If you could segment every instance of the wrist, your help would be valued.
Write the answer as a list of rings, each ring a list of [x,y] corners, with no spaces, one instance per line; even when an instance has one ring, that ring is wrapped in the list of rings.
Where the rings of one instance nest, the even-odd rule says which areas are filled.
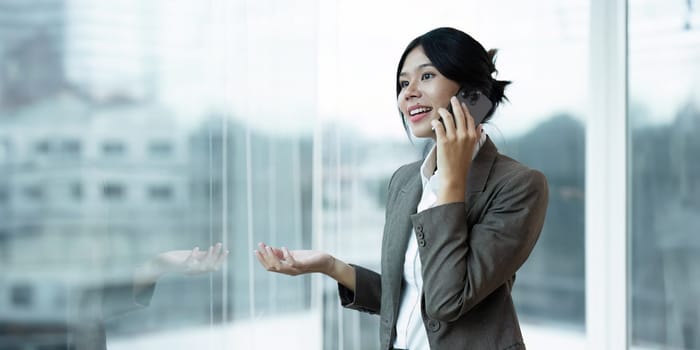
[[[328,262],[326,265],[325,269],[321,272],[326,275],[330,277],[335,278],[336,275],[337,277],[337,260],[334,256],[330,255],[329,256]]]
[[[466,186],[459,184],[451,184],[453,185],[442,186],[442,188],[438,194],[437,199],[437,205],[442,204],[454,202],[460,202],[464,201],[464,197],[466,189]]]
[[[149,260],[140,266],[136,268],[135,273],[136,278],[140,281],[144,282],[148,282],[155,281],[159,278],[166,273],[159,258],[161,257],[159,256],[150,260]]]
[[[151,269],[150,266],[146,266],[147,264],[143,265],[135,268],[133,274],[133,281],[135,286],[146,285],[154,283],[159,279],[160,275]]]

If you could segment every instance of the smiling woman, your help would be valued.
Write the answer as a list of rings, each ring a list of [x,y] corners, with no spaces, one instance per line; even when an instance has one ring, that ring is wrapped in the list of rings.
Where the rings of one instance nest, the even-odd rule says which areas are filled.
[[[489,138],[474,121],[467,106],[454,96],[462,85],[473,87],[485,95],[496,105],[501,101],[506,83],[490,77],[495,70],[491,55],[469,35],[452,28],[437,28],[413,40],[401,56],[397,72],[397,100],[402,119],[408,118],[413,136],[434,139],[436,143],[425,160],[404,165],[395,172],[390,181],[382,246],[381,274],[357,265],[350,265],[325,252],[271,247],[261,243],[255,254],[262,265],[269,271],[293,275],[318,272],[337,280],[341,304],[347,308],[380,315],[380,348],[423,350],[434,349],[525,349],[511,295],[515,274],[531,253],[542,229],[548,200],[548,186],[543,174],[499,153]],[[444,108],[450,104],[454,114]]]

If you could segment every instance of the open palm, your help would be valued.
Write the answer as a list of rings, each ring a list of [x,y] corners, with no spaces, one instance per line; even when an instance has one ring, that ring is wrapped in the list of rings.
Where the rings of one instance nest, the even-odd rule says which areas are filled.
[[[290,251],[285,248],[275,248],[267,246],[263,243],[259,243],[259,249],[255,253],[261,264],[269,271],[295,276],[296,275],[315,272],[325,272],[329,271],[333,263],[333,258],[328,253],[312,250],[294,250]]]

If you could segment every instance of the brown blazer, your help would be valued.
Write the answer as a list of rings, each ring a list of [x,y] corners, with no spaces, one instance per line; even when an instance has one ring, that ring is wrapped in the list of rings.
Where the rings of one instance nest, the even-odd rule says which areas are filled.
[[[356,293],[339,284],[339,294],[343,306],[361,311],[381,314],[380,332],[381,350],[391,349],[396,335],[395,329],[401,298],[404,257],[411,232],[415,232],[422,266],[423,287],[421,311],[431,349],[448,350],[452,349],[505,350],[525,349],[511,294],[516,272],[529,256],[541,232],[548,202],[548,187],[543,174],[499,153],[491,140],[487,139],[474,160],[467,179],[467,189],[464,202],[445,204],[415,213],[423,189],[419,172],[422,161],[404,165],[395,172],[389,184],[388,199],[382,247],[381,275],[356,265]]]

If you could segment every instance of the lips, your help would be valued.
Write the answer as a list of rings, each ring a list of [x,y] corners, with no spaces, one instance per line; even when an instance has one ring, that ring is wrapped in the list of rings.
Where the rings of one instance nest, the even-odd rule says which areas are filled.
[[[417,105],[412,107],[408,108],[409,120],[414,123],[415,123],[423,119],[427,116],[429,115],[433,108],[426,106]]]

